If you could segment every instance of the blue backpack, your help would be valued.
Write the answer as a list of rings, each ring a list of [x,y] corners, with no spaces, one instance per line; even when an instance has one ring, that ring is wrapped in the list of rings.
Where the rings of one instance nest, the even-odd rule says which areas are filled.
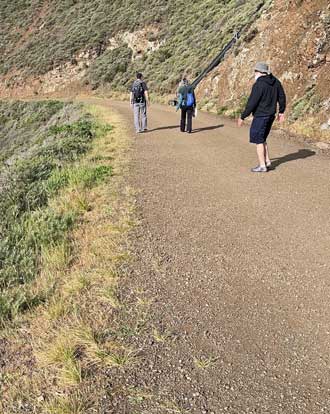
[[[185,85],[184,90],[181,91],[180,107],[191,107],[195,106],[194,90],[193,89],[191,86],[186,86]]]
[[[191,93],[187,93],[186,104],[187,107],[190,107],[194,106],[195,103],[194,94],[190,92]]]

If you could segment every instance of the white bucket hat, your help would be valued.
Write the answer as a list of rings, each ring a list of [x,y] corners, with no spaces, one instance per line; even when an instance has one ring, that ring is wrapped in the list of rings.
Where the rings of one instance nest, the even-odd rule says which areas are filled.
[[[270,74],[271,73],[269,65],[266,63],[258,62],[260,63],[257,63],[255,67],[255,71],[262,73]]]

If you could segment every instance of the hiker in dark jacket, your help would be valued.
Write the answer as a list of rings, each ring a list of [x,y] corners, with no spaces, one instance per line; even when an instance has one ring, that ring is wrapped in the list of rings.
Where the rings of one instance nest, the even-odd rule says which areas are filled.
[[[178,101],[177,110],[181,108],[181,117],[180,128],[181,132],[185,132],[190,133],[192,132],[192,119],[195,111],[196,103],[196,99],[193,87],[191,86],[186,78],[182,79],[182,84],[179,88],[178,93]]]
[[[255,77],[256,81],[254,85],[245,110],[238,121],[238,126],[242,126],[244,119],[253,114],[254,118],[250,130],[250,142],[257,145],[257,152],[259,163],[257,167],[251,169],[252,172],[266,172],[271,168],[271,164],[267,142],[267,138],[270,132],[277,113],[277,108],[279,105],[279,110],[278,119],[280,123],[285,121],[284,113],[286,109],[286,96],[282,85],[280,81],[270,73],[268,64],[262,63],[258,63],[255,68]]]
[[[130,96],[130,102],[134,112],[134,122],[136,133],[139,133],[147,131],[147,106],[150,106],[149,99],[148,88],[146,82],[145,82],[141,73],[137,73],[136,78],[132,86]]]

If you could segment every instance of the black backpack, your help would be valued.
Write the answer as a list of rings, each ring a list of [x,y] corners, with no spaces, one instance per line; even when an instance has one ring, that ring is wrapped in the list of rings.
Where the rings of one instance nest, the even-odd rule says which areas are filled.
[[[145,90],[141,81],[135,81],[132,88],[132,91],[135,103],[144,103],[145,101]]]

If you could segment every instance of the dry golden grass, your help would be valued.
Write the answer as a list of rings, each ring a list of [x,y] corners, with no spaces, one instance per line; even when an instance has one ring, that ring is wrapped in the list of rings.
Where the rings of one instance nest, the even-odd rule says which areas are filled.
[[[71,248],[70,244],[68,240],[65,240],[55,245],[47,246],[41,253],[41,266],[44,272],[54,273],[62,271],[69,265],[71,257]]]
[[[207,369],[213,367],[218,360],[218,358],[217,357],[209,356],[203,356],[199,358],[194,358],[194,363],[197,368],[202,369]]]
[[[136,352],[123,344],[109,337],[106,333],[112,329],[113,312],[120,310],[121,305],[116,292],[119,279],[118,265],[129,258],[121,244],[128,231],[133,226],[134,194],[125,181],[128,169],[130,141],[128,133],[123,127],[124,121],[96,98],[87,103],[87,110],[104,123],[112,123],[114,130],[96,139],[92,151],[78,164],[86,166],[111,165],[114,175],[92,189],[82,190],[74,183],[60,193],[52,203],[58,212],[74,212],[84,213],[80,224],[65,242],[43,250],[41,262],[43,271],[31,288],[45,297],[45,303],[29,313],[21,322],[22,330],[16,331],[17,340],[13,340],[15,331],[8,331],[7,335],[12,353],[23,340],[28,340],[26,352],[33,348],[31,358],[35,361],[29,366],[22,365],[19,376],[11,380],[6,397],[0,406],[8,414],[19,412],[20,401],[24,400],[36,413],[75,414],[85,413],[91,403],[87,394],[91,392],[90,385],[103,369],[120,369],[136,361]],[[9,365],[6,369],[6,375],[11,376],[18,367]]]
[[[43,414],[84,414],[90,405],[90,401],[86,392],[76,391],[68,395],[57,395],[51,398],[50,401],[44,404]]]
[[[328,143],[330,142],[330,130],[325,130],[321,131],[320,126],[324,120],[319,116],[307,115],[290,125],[288,125],[288,129],[297,135],[309,138],[312,141],[310,142],[317,141]]]
[[[152,332],[152,335],[155,341],[159,343],[165,343],[171,336],[171,334],[170,333],[166,331],[167,332],[160,332],[159,329],[155,328],[154,328]]]

